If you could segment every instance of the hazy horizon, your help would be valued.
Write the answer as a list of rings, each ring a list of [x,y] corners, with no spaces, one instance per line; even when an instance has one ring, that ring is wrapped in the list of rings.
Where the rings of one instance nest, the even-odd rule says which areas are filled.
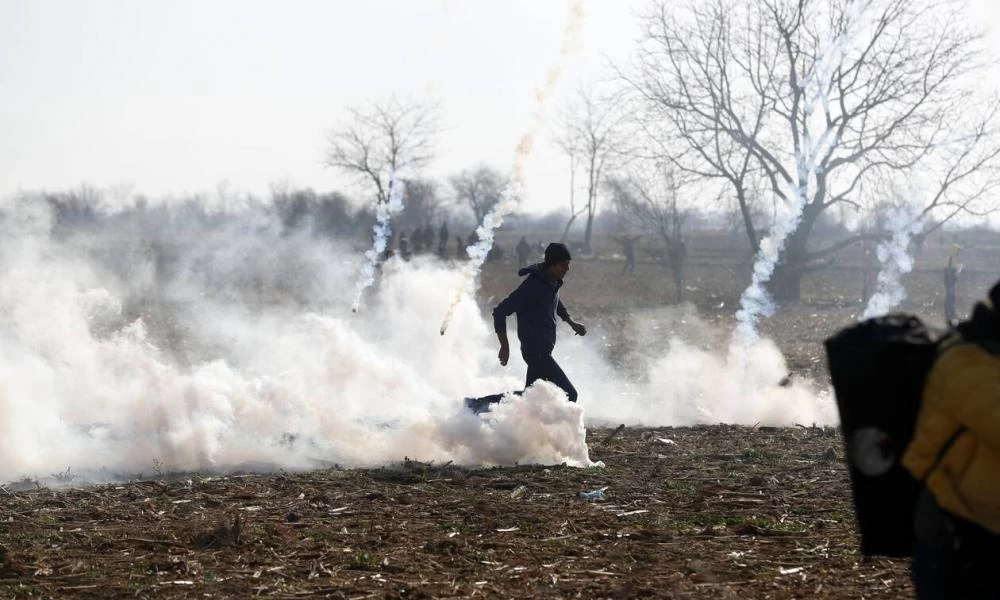
[[[128,188],[151,197],[213,192],[220,186],[265,197],[273,181],[324,191],[358,192],[348,177],[323,165],[328,132],[344,119],[347,107],[390,97],[440,101],[443,127],[427,176],[440,178],[482,162],[509,171],[515,145],[534,114],[535,92],[558,55],[567,16],[566,2],[537,3],[524,0],[494,5],[448,1],[405,3],[384,0],[368,3],[300,1],[290,3],[221,1],[156,3],[103,0],[85,3],[44,0],[4,2],[0,7],[0,83],[8,92],[8,109],[0,118],[7,140],[0,158],[7,167],[0,176],[0,193],[73,188],[85,184],[101,189]],[[634,39],[632,11],[646,2],[588,2],[577,49],[569,57],[549,114],[578,83],[599,77],[605,56],[621,57]],[[551,145],[551,133],[544,131],[527,166],[525,211],[544,212],[563,204],[568,183],[567,159]]]
[[[348,107],[392,97],[440,102],[443,129],[425,176],[439,179],[481,163],[509,171],[519,136],[529,127],[535,108],[535,92],[558,55],[567,18],[567,3],[522,0],[493,4],[453,0],[348,2],[235,0],[157,2],[110,0],[8,0],[0,4],[0,83],[7,93],[7,110],[0,113],[0,126],[7,142],[0,147],[0,197],[21,191],[59,191],[84,186],[137,192],[152,198],[216,192],[221,187],[266,198],[274,182],[357,196],[362,193],[348,176],[323,165],[329,131],[343,121]],[[577,42],[548,108],[548,122],[577,87],[607,75],[606,62],[626,60],[637,36],[636,13],[650,4],[649,0],[590,0]],[[553,130],[546,126],[526,164],[522,212],[541,214],[566,205],[569,185],[568,159],[552,144]],[[969,6],[987,20],[991,48],[999,58],[998,11],[985,0],[973,0]]]

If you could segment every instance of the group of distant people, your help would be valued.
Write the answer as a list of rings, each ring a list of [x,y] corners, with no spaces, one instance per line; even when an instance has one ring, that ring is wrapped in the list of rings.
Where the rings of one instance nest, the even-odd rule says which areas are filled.
[[[436,249],[438,254],[444,254],[447,249],[447,243],[449,239],[449,233],[447,223],[443,223],[437,233],[432,225],[429,223],[422,227],[417,227],[414,231],[410,240],[412,244],[412,251],[416,254],[429,253]],[[405,231],[400,235],[405,236]],[[403,241],[403,237],[401,237],[401,242]]]
[[[435,253],[442,258],[448,258],[452,238],[447,223],[443,223],[436,232],[431,224],[418,227],[409,235],[405,229],[391,236],[387,244],[385,253],[386,257],[396,254],[406,260],[417,254]],[[541,256],[544,245],[528,243],[526,236],[522,236],[515,248],[519,268],[526,266],[533,257]],[[454,236],[454,259],[468,259],[467,248],[480,242],[478,235],[474,229],[464,238],[459,235]],[[495,246],[490,252],[489,259],[503,257],[503,250]]]
[[[428,223],[423,226],[417,227],[409,236],[406,230],[401,230],[398,235],[392,235],[387,246],[386,254],[390,255],[397,251],[401,258],[408,259],[414,255],[419,254],[435,253],[445,259],[449,252],[451,237],[447,222],[443,222],[436,232],[432,224]],[[460,236],[455,236],[454,256],[460,259],[466,257],[466,247],[476,243],[478,238],[474,230],[465,240]]]
[[[397,252],[404,259],[408,259],[414,255],[436,252],[442,258],[448,257],[452,238],[446,221],[437,230],[429,223],[423,226],[418,227],[410,234],[403,230],[390,238],[385,255],[391,255]],[[624,259],[623,267],[620,273],[622,276],[634,274],[636,264],[638,241],[643,235],[627,235],[613,237],[621,246]],[[514,248],[519,268],[523,268],[542,255],[545,247],[541,242],[533,243],[528,241],[527,236],[522,236]],[[666,252],[670,264],[675,272],[675,279],[680,279],[684,261],[686,257],[686,246],[683,240],[678,239],[668,245]],[[464,238],[459,235],[454,236],[454,258],[463,259],[468,257],[466,248],[474,245],[480,240],[474,229]],[[502,257],[503,251],[495,247],[491,252],[490,258]]]
[[[412,236],[408,236],[405,230],[400,231],[395,244],[401,257],[408,260],[413,254],[421,254],[434,252],[436,247],[437,253],[442,256],[447,252],[447,246],[449,238],[448,222],[444,222],[436,233],[434,227],[429,223],[414,230]],[[389,249],[394,245],[390,240]]]

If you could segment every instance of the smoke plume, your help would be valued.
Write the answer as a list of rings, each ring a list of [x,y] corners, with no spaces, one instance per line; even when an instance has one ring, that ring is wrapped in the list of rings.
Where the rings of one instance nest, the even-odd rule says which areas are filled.
[[[260,203],[209,209],[199,204],[160,204],[74,210],[39,197],[24,197],[0,207],[0,231],[5,241],[0,270],[0,481],[72,470],[94,481],[164,471],[231,471],[379,465],[410,458],[476,465],[527,463],[590,465],[583,425],[614,423],[661,425],[724,422],[779,424],[829,422],[828,402],[805,381],[778,386],[787,371],[779,353],[766,341],[730,358],[719,352],[729,334],[703,324],[692,311],[638,315],[619,347],[623,360],[612,359],[597,341],[622,333],[596,323],[585,339],[563,333],[555,353],[581,393],[580,403],[570,405],[559,390],[543,382],[503,403],[483,419],[464,408],[463,398],[522,389],[525,369],[512,339],[514,360],[505,370],[497,364],[491,324],[473,301],[458,304],[451,323],[461,334],[441,338],[427,316],[447,305],[466,273],[433,255],[388,259],[363,313],[347,314],[357,290],[351,285],[364,259],[360,251],[303,222],[289,229],[272,206]]]
[[[795,168],[789,172],[794,173],[795,181],[786,181],[781,213],[777,215],[770,234],[761,241],[753,269],[751,285],[745,290],[740,299],[740,308],[736,315],[738,326],[733,339],[747,346],[758,342],[757,322],[761,316],[770,317],[776,308],[765,287],[771,278],[788,238],[799,225],[804,207],[809,201],[816,186],[816,176],[821,167],[821,161],[840,143],[838,129],[829,118],[831,111],[831,74],[843,63],[845,55],[856,39],[864,39],[863,30],[873,25],[868,17],[873,5],[871,1],[859,1],[847,4],[844,10],[842,30],[821,44],[815,60],[801,77],[802,113],[801,141],[793,149]]]
[[[402,186],[395,185],[395,172],[389,175],[388,192],[388,201],[378,205],[376,212],[376,222],[373,228],[373,239],[372,248],[365,253],[365,261],[362,267],[356,287],[356,297],[352,307],[352,312],[359,312],[362,303],[365,291],[374,284],[379,263],[384,255],[391,232],[391,216],[403,210]]]
[[[736,314],[737,325],[733,339],[748,347],[760,341],[760,337],[757,331],[757,323],[760,316],[769,317],[773,315],[775,309],[773,301],[766,287],[772,276],[788,236],[798,227],[806,200],[801,191],[797,190],[790,196],[796,199],[791,206],[777,217],[769,235],[760,241],[760,245],[754,264],[750,286],[744,291],[740,298],[740,308]]]
[[[876,290],[869,300],[863,315],[865,319],[884,315],[901,304],[906,296],[901,277],[913,270],[914,262],[908,251],[911,239],[923,229],[919,217],[909,205],[889,208],[886,217],[886,226],[891,235],[890,239],[879,243],[876,250],[878,259],[881,267],[877,279]]]
[[[494,244],[495,231],[501,227],[505,218],[516,209],[523,188],[524,166],[534,147],[535,139],[545,122],[545,109],[558,83],[567,60],[576,46],[579,31],[585,16],[585,7],[582,0],[570,0],[568,6],[569,12],[559,56],[547,75],[543,85],[536,91],[536,104],[531,125],[522,136],[515,149],[511,180],[500,199],[485,216],[476,230],[478,241],[466,249],[470,259],[465,265],[462,283],[456,290],[439,330],[441,335],[446,334],[454,310],[463,298],[471,298],[476,291],[478,278],[481,268]]]

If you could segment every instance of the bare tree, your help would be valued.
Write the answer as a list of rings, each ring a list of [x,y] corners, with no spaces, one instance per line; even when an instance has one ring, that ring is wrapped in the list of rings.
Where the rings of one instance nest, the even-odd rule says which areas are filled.
[[[581,87],[562,113],[556,143],[569,157],[571,162],[571,214],[564,237],[568,234],[569,228],[578,216],[585,212],[587,216],[583,244],[585,251],[590,252],[594,221],[597,214],[599,194],[607,172],[625,154],[623,127],[626,114],[612,97],[601,97],[590,89]],[[575,189],[576,168],[579,164],[586,175],[586,198],[579,208],[576,206]]]
[[[353,210],[349,198],[342,193],[334,191],[323,194],[318,194],[310,188],[295,188],[286,180],[271,182],[271,208],[280,220],[286,235],[309,225],[314,234],[332,235],[349,233],[355,230],[359,215]]]
[[[328,135],[330,145],[325,163],[357,177],[362,184],[374,190],[377,205],[389,202],[391,177],[397,180],[428,163],[432,157],[432,147],[438,132],[438,107],[432,104],[401,102],[394,98],[360,108],[349,108],[350,120]]]
[[[576,175],[577,163],[574,148],[565,148],[568,154],[570,171],[569,193],[570,215],[566,222],[561,239],[561,243],[566,243],[570,231],[577,218],[581,215],[588,209],[589,203],[578,207],[576,201]]]
[[[722,200],[721,205],[729,230],[733,236],[742,236],[749,241],[749,248],[752,254],[756,253],[759,248],[760,239],[765,236],[773,224],[771,220],[774,210],[770,195],[757,186],[748,186],[744,184],[732,184],[733,190],[729,190],[724,186],[717,191]],[[726,191],[736,191],[731,197]],[[752,228],[748,232],[747,227]]]
[[[961,214],[984,214],[998,208],[988,197],[999,181],[995,165],[1000,149],[996,133],[997,100],[975,95],[984,64],[980,34],[964,21],[961,0],[763,0],[748,2],[721,0],[677,2],[658,1],[645,20],[645,36],[634,68],[622,74],[661,128],[660,139],[681,142],[661,153],[679,169],[698,176],[728,181],[736,191],[752,248],[759,244],[750,204],[741,193],[756,176],[764,179],[786,215],[800,217],[788,235],[771,286],[778,300],[798,300],[802,274],[814,263],[866,238],[866,232],[849,235],[820,250],[809,247],[810,236],[819,216],[830,207],[847,205],[859,208],[878,180],[921,176],[928,185],[914,201],[923,215],[943,222]]]
[[[509,183],[508,177],[500,172],[484,164],[480,165],[472,169],[467,169],[449,178],[449,182],[453,190],[456,202],[468,207],[472,211],[477,224],[482,222],[486,214],[500,201],[502,193]]]
[[[658,236],[664,242],[663,251],[657,256],[670,269],[676,288],[678,302],[683,300],[684,279],[687,251],[683,236],[685,224],[693,213],[693,206],[683,200],[680,192],[681,184],[674,172],[662,165],[656,165],[632,175],[608,179],[606,183],[615,210],[628,229],[648,232]]]
[[[406,203],[398,219],[401,225],[407,227],[421,227],[431,223],[438,218],[442,203],[439,193],[438,181],[430,179],[412,179],[408,178],[403,181],[405,191]]]

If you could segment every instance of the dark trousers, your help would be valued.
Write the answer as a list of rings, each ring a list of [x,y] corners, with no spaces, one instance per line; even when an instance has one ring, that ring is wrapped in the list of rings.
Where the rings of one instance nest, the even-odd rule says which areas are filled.
[[[928,492],[924,492],[918,504],[916,531],[917,542],[912,563],[912,575],[918,600],[982,600],[1000,599],[1000,586],[997,582],[995,571],[1000,561],[1000,537],[941,509]]]
[[[958,551],[918,542],[912,562],[912,574],[917,600],[995,600],[1000,598],[1000,588],[996,580],[996,553],[985,556],[979,556],[975,553]]]
[[[946,288],[944,304],[944,309],[947,323],[952,325],[956,320],[956,300],[954,288]]]
[[[562,389],[567,395],[569,402],[576,402],[578,397],[577,391],[561,368],[551,355],[544,356],[523,356],[527,364],[526,388],[539,379],[552,383]]]

